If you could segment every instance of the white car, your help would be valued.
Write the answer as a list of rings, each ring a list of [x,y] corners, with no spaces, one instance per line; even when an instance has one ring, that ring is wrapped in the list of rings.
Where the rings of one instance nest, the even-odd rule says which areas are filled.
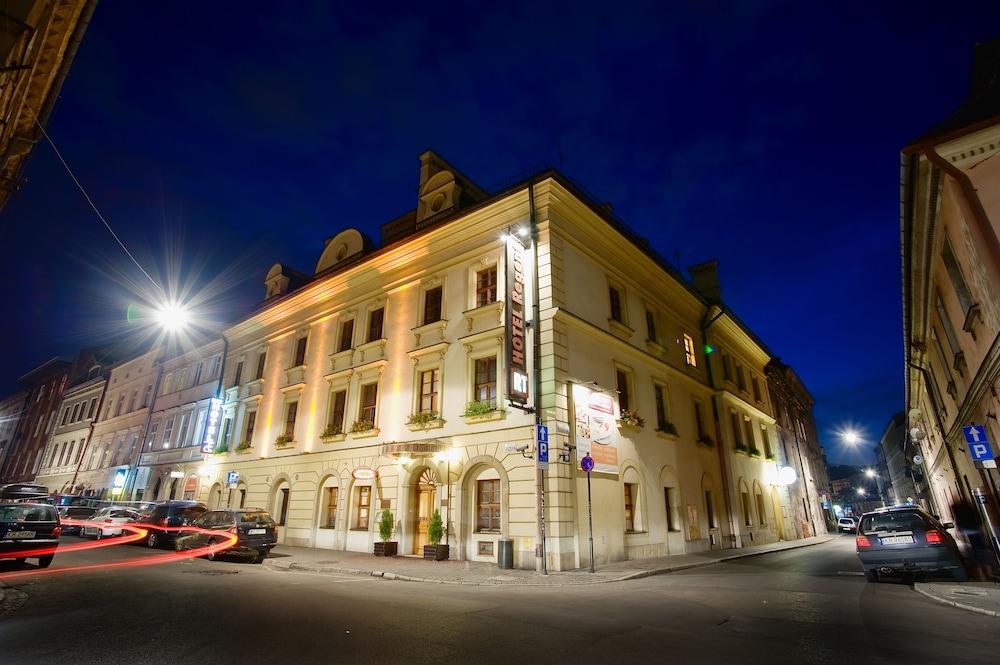
[[[138,513],[127,508],[111,506],[100,509],[86,521],[100,524],[100,527],[90,523],[82,527],[81,537],[93,537],[97,538],[118,536],[123,534],[124,530],[120,525],[132,522],[138,521]]]
[[[855,533],[857,530],[857,522],[852,517],[843,517],[838,519],[838,532]]]

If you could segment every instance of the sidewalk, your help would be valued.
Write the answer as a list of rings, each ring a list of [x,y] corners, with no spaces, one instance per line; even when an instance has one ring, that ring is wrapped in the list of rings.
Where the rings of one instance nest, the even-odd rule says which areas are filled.
[[[279,546],[274,549],[264,564],[274,569],[360,575],[407,581],[485,586],[509,585],[516,586],[563,586],[615,582],[629,580],[709,565],[726,561],[820,544],[830,541],[834,536],[826,535],[806,539],[780,542],[766,545],[630,561],[601,565],[593,575],[585,569],[551,573],[546,576],[527,570],[502,570],[492,563],[457,561],[434,562],[412,557],[377,558],[370,554],[320,549]]]
[[[978,613],[996,617],[1000,617],[1000,585],[990,582],[972,582],[968,583],[914,583],[914,590],[940,603]]]

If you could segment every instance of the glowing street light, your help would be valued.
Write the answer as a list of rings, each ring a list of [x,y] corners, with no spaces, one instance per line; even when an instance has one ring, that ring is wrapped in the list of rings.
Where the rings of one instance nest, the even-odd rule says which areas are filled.
[[[864,496],[865,494],[865,490],[862,488],[857,488],[857,494],[860,496]]]
[[[852,429],[848,429],[842,433],[841,437],[844,442],[849,445],[858,445],[861,441],[861,436],[857,431]]]
[[[155,319],[160,326],[164,328],[167,332],[178,332],[182,330],[190,323],[191,317],[187,309],[183,306],[175,302],[162,304],[155,312]]]
[[[876,473],[874,469],[869,468],[864,471],[867,478],[875,478],[877,474]]]

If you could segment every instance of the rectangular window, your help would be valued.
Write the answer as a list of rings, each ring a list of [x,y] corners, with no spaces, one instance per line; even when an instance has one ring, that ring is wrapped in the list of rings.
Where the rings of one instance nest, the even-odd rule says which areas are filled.
[[[233,384],[232,383],[233,387],[237,387],[241,385],[244,362],[243,360],[239,360],[236,366]]]
[[[435,369],[420,372],[420,406],[419,411],[423,413],[439,413],[438,396],[438,370]]]
[[[611,318],[613,320],[620,323],[624,323],[621,296],[620,290],[613,286],[609,286],[609,294]]]
[[[960,348],[957,341],[952,323],[945,308],[942,300],[938,294],[935,301],[935,308],[942,323],[949,346],[952,354],[956,354],[960,352]]]
[[[654,392],[656,408],[657,424],[658,431],[666,431],[669,423],[669,407],[668,396],[666,387],[660,384],[654,383]]]
[[[427,290],[424,295],[423,324],[430,324],[441,320],[442,300],[443,286],[437,286]]]
[[[180,422],[178,429],[177,447],[182,447],[186,445],[189,426],[190,413],[183,413]]]
[[[677,492],[677,488],[664,487],[664,497],[667,529],[670,533],[680,531],[680,527],[678,517],[675,513],[678,508]]]
[[[338,352],[343,352],[352,348],[353,343],[354,319],[349,319],[341,323],[340,330],[340,337],[338,345]]]
[[[336,487],[330,487],[325,490],[326,516],[325,524],[329,528],[336,528],[336,521],[339,489]]]
[[[175,421],[174,416],[166,420],[164,431],[163,443],[162,448],[169,448],[171,444],[172,433]]]
[[[263,352],[258,355],[257,367],[256,368],[255,380],[259,380],[263,378],[266,362],[266,352]]]
[[[223,422],[221,438],[219,440],[221,447],[229,449],[231,444],[232,426],[233,422],[232,418],[225,418]]]
[[[369,315],[367,342],[372,342],[383,338],[384,308],[377,308],[379,309],[372,310]]]
[[[71,411],[70,407],[66,407],[63,417],[61,421],[61,425],[65,425],[68,423],[71,412]]]
[[[757,377],[755,375],[751,377],[752,390],[754,399],[757,402],[762,402],[762,397],[760,387],[760,383]]]
[[[624,412],[630,409],[631,405],[628,376],[627,372],[618,368],[616,371],[616,382],[619,400],[620,412]]]
[[[723,352],[722,357],[723,379],[727,381],[732,381],[732,363],[731,359],[729,355]]]
[[[359,420],[375,424],[376,420],[377,388],[377,383],[370,383],[361,386],[361,401],[359,415]]]
[[[199,362],[195,365],[195,369],[194,376],[192,382],[192,386],[200,385],[203,369],[203,362]]]
[[[761,431],[761,437],[763,445],[764,455],[769,458],[773,456],[773,451],[766,427],[765,425],[761,425],[760,429]]]
[[[148,384],[143,394],[143,398],[141,404],[141,408],[145,408],[149,406],[152,393],[152,384]]]
[[[741,501],[744,517],[744,522],[745,526],[752,526],[752,518],[749,493],[743,490],[741,493]]]
[[[97,399],[96,397],[91,400],[88,412],[87,418],[91,420],[94,416],[97,404]]]
[[[161,396],[167,394],[171,392],[173,377],[173,373],[167,373],[163,378],[161,389]]]
[[[156,435],[158,430],[159,425],[159,421],[153,421],[150,425],[149,431],[146,439],[147,445],[146,447],[151,450],[155,444]]]
[[[477,481],[477,532],[500,533],[500,479],[490,479]]]
[[[647,340],[653,342],[657,342],[657,337],[655,319],[655,314],[651,311],[647,309],[645,313],[647,332]]]
[[[738,390],[742,392],[746,391],[745,375],[743,366],[737,362],[735,367],[736,371],[736,377]]]
[[[284,435],[294,440],[295,424],[297,415],[298,401],[288,403],[286,408],[284,432]]]
[[[624,483],[624,496],[625,532],[636,532],[635,515],[635,507],[636,485],[632,483]]]
[[[369,526],[369,517],[371,494],[371,486],[358,486],[357,502],[355,513],[355,529],[363,530],[367,530]]]
[[[764,499],[761,493],[757,492],[755,495],[756,507],[758,516],[758,520],[760,525],[767,525],[766,512],[765,508]]]
[[[697,400],[693,400],[695,421],[697,432],[697,437],[700,439],[706,436],[705,425],[703,411],[703,406],[701,402]]]
[[[249,411],[247,414],[247,421],[246,423],[244,441],[250,446],[252,446],[252,440],[254,432],[257,413],[256,411]]]
[[[735,411],[730,411],[730,423],[732,431],[734,444],[738,447],[746,444],[742,439],[743,435],[741,430],[739,417]]]
[[[183,390],[189,387],[188,380],[188,368],[182,368],[178,373],[176,384],[176,390]]]
[[[138,390],[134,390],[132,393],[128,404],[127,413],[130,413],[134,411],[138,397]]]
[[[963,313],[967,315],[969,310],[974,303],[966,282],[954,254],[950,241],[947,237],[945,239],[942,256],[945,267],[960,303]]]
[[[347,394],[347,390],[340,390],[333,393],[331,396],[329,419],[327,424],[340,432],[344,432],[345,424],[346,400]]]
[[[756,444],[753,433],[752,422],[749,417],[744,416],[744,426],[747,446],[752,449],[756,447]]]
[[[124,394],[120,394],[114,413],[114,416],[117,417],[121,415],[124,407],[124,402],[125,398]]]
[[[476,307],[482,307],[497,301],[497,267],[494,265],[476,272]]]
[[[294,361],[293,367],[303,366],[305,363],[308,337],[304,336],[297,339],[295,344]]]
[[[475,381],[474,398],[476,401],[485,402],[495,405],[497,398],[497,365],[495,356],[483,358],[475,359]]]
[[[693,367],[697,367],[697,358],[693,339],[690,335],[685,333],[683,336],[685,355],[685,361],[688,366]]]

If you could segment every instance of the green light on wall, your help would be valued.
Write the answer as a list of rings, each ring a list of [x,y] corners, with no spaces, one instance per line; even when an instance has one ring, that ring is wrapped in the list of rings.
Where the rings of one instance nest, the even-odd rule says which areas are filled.
[[[706,355],[712,354],[715,350],[711,345],[707,344],[704,347],[704,351]]]

